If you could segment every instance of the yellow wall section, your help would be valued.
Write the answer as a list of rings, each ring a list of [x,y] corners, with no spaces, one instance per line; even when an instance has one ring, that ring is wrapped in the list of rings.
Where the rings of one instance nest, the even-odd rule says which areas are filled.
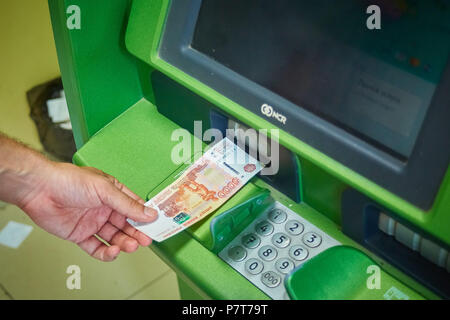
[[[34,86],[52,79],[60,75],[49,13],[47,0],[15,0],[13,1],[0,1],[0,114],[0,131],[19,139],[35,148],[42,150],[34,123],[29,116],[29,108],[25,93]]]

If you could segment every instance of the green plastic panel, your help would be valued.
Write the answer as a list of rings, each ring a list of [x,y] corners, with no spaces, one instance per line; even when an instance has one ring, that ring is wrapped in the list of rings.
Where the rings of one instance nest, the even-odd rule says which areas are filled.
[[[222,260],[185,232],[181,232],[173,237],[159,244],[153,246],[153,250],[157,253],[160,258],[167,263],[188,286],[204,298],[210,298],[222,300],[226,299],[247,300],[265,300],[269,299],[266,295],[238,273]]]
[[[170,157],[173,146],[178,143],[170,140],[172,131],[180,127],[158,113],[156,107],[146,100],[142,99],[132,106],[125,112],[92,137],[87,144],[76,153],[73,160],[75,164],[94,166],[114,176],[120,181],[131,188],[140,197],[145,198],[148,192],[158,186],[157,185],[179,167],[172,162]]]
[[[126,0],[49,0],[49,5],[54,35],[64,88],[66,93],[76,144],[79,149],[88,139],[104,126],[128,108],[133,103],[143,97],[143,91],[141,87],[141,80],[142,76],[137,66],[144,68],[142,63],[127,52],[124,41],[131,0]],[[66,20],[71,15],[66,13],[66,8],[74,4],[80,8],[80,29],[69,30],[66,25]]]
[[[292,299],[301,300],[315,300],[319,299],[332,300],[373,300],[390,299],[421,300],[424,298],[410,289],[386,273],[371,259],[359,250],[345,246],[338,246],[329,249],[316,256],[296,270],[287,277],[285,282],[288,293]]]

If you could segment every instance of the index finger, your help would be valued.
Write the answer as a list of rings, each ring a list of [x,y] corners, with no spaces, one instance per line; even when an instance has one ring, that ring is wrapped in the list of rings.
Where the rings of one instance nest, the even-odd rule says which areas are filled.
[[[126,185],[122,183],[116,178],[115,177],[103,172],[103,175],[107,177],[114,185],[114,186],[127,195],[133,199],[137,201],[142,204],[146,203],[145,202],[145,200],[143,199],[128,188]]]

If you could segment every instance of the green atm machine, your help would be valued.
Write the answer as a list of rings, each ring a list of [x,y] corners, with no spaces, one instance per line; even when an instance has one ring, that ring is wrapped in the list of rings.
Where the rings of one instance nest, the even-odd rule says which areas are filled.
[[[219,209],[197,224],[167,240],[150,246],[177,274],[182,298],[245,299],[450,299],[450,1],[371,1],[380,7],[381,29],[371,29],[366,11],[370,3],[362,0],[335,1],[200,0],[49,0],[54,35],[75,138],[78,150],[73,159],[76,165],[96,167],[115,176],[145,200],[172,182],[185,165],[171,161],[171,154],[179,141],[172,134],[184,128],[194,144],[206,146],[211,142],[203,135],[209,128],[225,134],[228,128],[266,130],[267,145],[277,147],[278,157],[265,163],[278,169],[273,174],[256,176]],[[262,148],[260,142],[251,144],[245,136],[235,135],[234,140],[244,144],[248,151]]]

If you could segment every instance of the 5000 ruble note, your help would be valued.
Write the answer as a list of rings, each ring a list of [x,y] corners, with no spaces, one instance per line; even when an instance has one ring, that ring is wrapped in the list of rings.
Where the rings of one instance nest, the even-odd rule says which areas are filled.
[[[153,239],[160,242],[174,235],[197,222],[218,208],[242,187],[245,183],[262,169],[258,161],[241,149],[226,137],[215,145],[196,161],[176,180],[148,201],[145,205],[154,209],[158,212],[158,218],[154,222],[143,224],[128,220],[133,226]]]

